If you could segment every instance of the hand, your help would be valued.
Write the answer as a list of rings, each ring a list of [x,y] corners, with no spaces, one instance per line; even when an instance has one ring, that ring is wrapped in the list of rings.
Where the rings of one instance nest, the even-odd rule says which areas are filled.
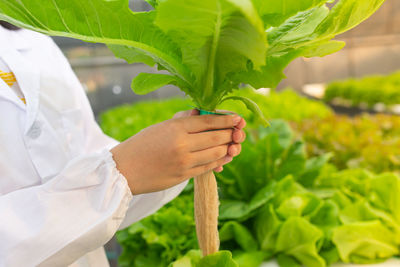
[[[112,149],[111,152],[119,170],[126,178],[133,194],[140,194],[163,190],[178,184],[190,178],[219,167],[231,161],[233,157],[240,153],[241,148],[239,143],[244,141],[245,136],[242,130],[245,124],[244,120],[236,115],[210,115],[185,117],[184,112],[174,118],[144,129],[140,132]]]
[[[245,133],[242,129],[246,126],[246,122],[243,118],[240,123],[236,126],[234,128],[232,139],[233,142],[229,145],[228,150],[228,154],[232,157],[239,155],[241,151],[241,145],[240,143],[244,141],[246,137]],[[174,118],[181,118],[191,116],[199,115],[199,111],[196,109],[192,110],[184,111],[179,112],[174,115]],[[218,113],[227,114],[235,114],[230,111],[224,110],[217,110]],[[217,168],[213,168],[215,172],[222,172],[223,170],[223,166],[218,166]]]

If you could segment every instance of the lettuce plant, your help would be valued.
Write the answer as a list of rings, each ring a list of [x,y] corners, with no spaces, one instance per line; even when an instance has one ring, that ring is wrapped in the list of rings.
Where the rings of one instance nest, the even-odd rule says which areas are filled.
[[[328,84],[324,95],[324,101],[330,102],[338,98],[342,100],[349,101],[353,106],[357,106],[363,103],[368,105],[372,109],[377,103],[385,104],[388,108],[392,105],[400,104],[400,90],[398,89],[400,84],[400,72],[397,71],[389,75],[379,75],[367,76],[361,79],[351,79],[333,82]]]
[[[274,87],[284,78],[283,69],[293,60],[298,57],[324,56],[340,50],[345,44],[339,41],[331,41],[335,36],[356,26],[376,11],[385,0],[339,0],[331,7],[333,0],[170,0],[147,0],[155,9],[148,12],[133,12],[128,5],[129,0],[92,0],[88,1],[68,0],[1,0],[0,5],[0,19],[10,22],[18,26],[51,35],[68,37],[107,44],[114,54],[130,63],[139,62],[152,66],[157,65],[158,69],[169,73],[141,73],[132,81],[132,89],[139,94],[144,94],[155,90],[167,84],[174,84],[190,96],[199,108],[212,111],[222,102],[229,99],[244,101],[247,107],[261,114],[254,102],[242,97],[227,97],[228,93],[243,83],[251,85],[256,88],[267,87]]]
[[[307,144],[306,148],[309,154],[314,156],[321,155],[329,151],[333,153],[332,161],[339,169],[352,168],[365,168],[378,173],[389,171],[400,173],[400,117],[393,115],[379,114],[377,115],[366,115],[350,118],[343,116],[330,116],[323,119],[305,120],[293,125],[302,136]]]

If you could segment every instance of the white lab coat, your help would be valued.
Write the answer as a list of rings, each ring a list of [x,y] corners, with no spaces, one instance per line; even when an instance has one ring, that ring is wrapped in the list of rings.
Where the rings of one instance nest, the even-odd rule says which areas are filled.
[[[81,85],[71,69],[66,59],[50,38],[27,30],[12,32],[0,27],[0,58],[14,73],[27,102],[26,107],[7,84],[0,79],[0,267],[59,266],[88,266],[97,267],[108,266],[103,246],[117,231],[154,212],[181,192],[186,182],[161,192],[132,196],[125,178],[119,173],[109,151],[118,142],[103,134],[95,121],[89,103]]]

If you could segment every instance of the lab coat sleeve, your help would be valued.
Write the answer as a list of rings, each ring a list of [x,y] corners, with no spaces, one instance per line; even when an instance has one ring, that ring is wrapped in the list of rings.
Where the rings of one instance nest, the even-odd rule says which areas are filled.
[[[14,267],[25,266],[67,266],[85,254],[103,245],[112,237],[124,218],[132,197],[125,178],[118,171],[109,151],[105,150],[101,152],[75,158],[55,177],[42,185],[34,186],[14,191],[0,197],[0,266]]]
[[[84,123],[83,128],[85,140],[82,153],[72,157],[63,169],[56,175],[42,184],[16,190],[0,196],[0,267],[39,266],[66,266],[72,263],[87,253],[100,247],[108,241],[119,228],[128,226],[132,223],[154,212],[181,192],[186,182],[166,190],[149,194],[138,195],[133,197],[124,176],[119,172],[109,150],[119,143],[104,134],[96,123],[87,98],[78,80],[71,69],[67,61],[53,42],[49,40],[49,48],[55,57],[57,63],[54,67],[59,69],[62,80],[71,84],[71,96],[75,104],[71,108],[81,112]]]
[[[95,120],[89,101],[78,79],[71,68],[67,60],[57,46],[53,43],[54,54],[66,69],[61,72],[66,74],[65,80],[73,83],[74,92],[75,98],[79,100],[77,104],[82,111],[85,123],[86,149],[86,153],[88,153],[104,149],[110,149],[119,144],[119,142],[103,133]],[[126,216],[120,227],[122,229],[143,218],[157,211],[157,210],[180,194],[187,184],[187,181],[182,183],[168,189],[162,191],[134,196],[130,202]]]

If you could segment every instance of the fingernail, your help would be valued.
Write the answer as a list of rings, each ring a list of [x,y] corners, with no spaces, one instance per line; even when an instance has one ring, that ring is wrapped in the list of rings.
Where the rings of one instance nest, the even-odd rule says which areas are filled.
[[[241,117],[239,116],[234,116],[233,121],[234,125],[238,125],[240,123],[241,119]]]
[[[225,162],[228,163],[232,161],[233,159],[234,158],[230,156],[226,156],[225,158]]]
[[[237,150],[236,148],[232,146],[231,148],[230,146],[230,153],[231,151],[230,156],[236,156]]]

